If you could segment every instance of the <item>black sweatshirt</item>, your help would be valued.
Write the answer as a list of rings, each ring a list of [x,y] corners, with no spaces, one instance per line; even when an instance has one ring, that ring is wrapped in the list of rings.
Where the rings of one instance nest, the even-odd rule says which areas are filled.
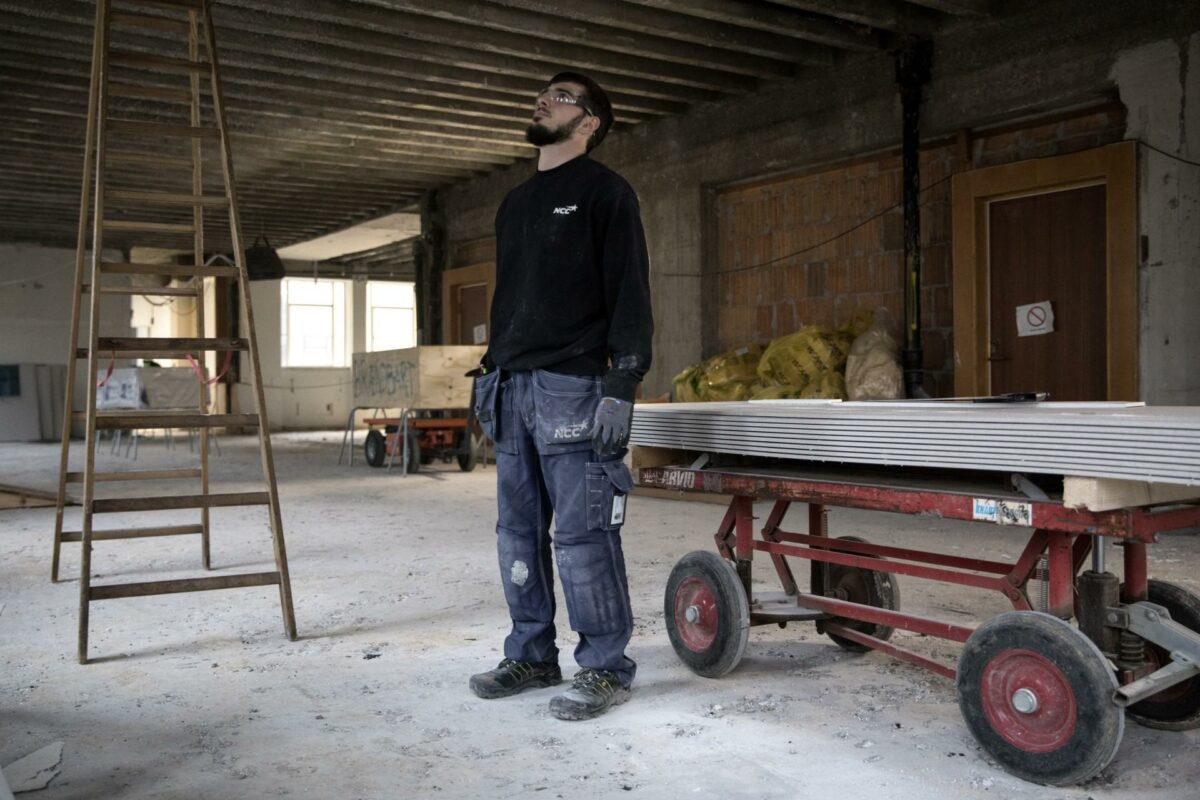
[[[636,195],[623,177],[583,155],[550,170],[541,171],[511,191],[501,204],[496,217],[497,257],[497,284],[492,303],[490,341],[485,364],[512,370],[540,368],[566,374],[604,376],[604,395],[630,401],[650,364],[653,326],[649,288],[649,263]]]

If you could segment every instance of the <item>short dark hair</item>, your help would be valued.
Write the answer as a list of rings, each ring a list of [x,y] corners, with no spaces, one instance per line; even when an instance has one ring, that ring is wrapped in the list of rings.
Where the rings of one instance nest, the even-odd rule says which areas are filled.
[[[583,74],[572,71],[564,71],[552,76],[550,84],[561,82],[572,82],[584,87],[585,93],[583,99],[585,108],[593,114],[600,122],[599,126],[589,139],[586,147],[589,152],[602,142],[613,123],[614,117],[611,101],[603,88],[591,78]]]

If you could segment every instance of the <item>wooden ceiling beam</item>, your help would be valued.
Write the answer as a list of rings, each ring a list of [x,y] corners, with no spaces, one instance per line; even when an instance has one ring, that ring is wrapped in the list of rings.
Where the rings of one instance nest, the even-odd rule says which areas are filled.
[[[996,5],[995,0],[907,0],[909,3],[952,15],[977,17],[990,15],[995,9]]]
[[[868,51],[878,50],[885,46],[885,40],[869,27],[861,23],[853,24],[837,19],[733,0],[626,0],[640,7],[641,11],[655,11],[688,18],[701,19],[718,28],[740,30],[770,31],[785,41],[790,37],[794,48],[801,45],[795,42],[814,42],[841,50]],[[590,11],[592,1],[581,7]],[[497,3],[509,0],[492,0]]]
[[[791,35],[800,25],[783,31],[777,26],[726,24],[740,15],[710,16],[696,11],[697,4],[689,0],[668,3],[607,0],[589,0],[585,3],[566,4],[552,0],[485,0],[496,5],[626,30],[639,31],[656,36],[765,57],[791,63],[823,65],[829,63],[829,47],[840,49],[870,49],[871,43],[844,25],[819,19],[798,18],[805,30]],[[720,6],[733,6],[728,0],[718,0]],[[819,43],[818,48],[806,46],[805,41]]]
[[[284,69],[300,65],[332,72],[338,70],[352,74],[384,76],[400,84],[424,85],[432,95],[441,90],[478,92],[483,100],[502,92],[517,102],[532,98],[559,64],[551,59],[536,60],[528,47],[518,56],[382,35],[349,27],[301,20],[305,25],[298,31],[296,21],[281,30],[279,17],[233,9],[239,23],[247,28],[225,26],[217,21],[222,65],[249,66],[274,65]],[[50,51],[66,35],[85,45],[82,56],[90,59],[92,3],[85,0],[42,0],[35,6],[10,0],[0,0],[0,28],[34,36],[52,36],[46,18],[54,22]],[[619,105],[627,97],[683,102],[713,99],[719,87],[707,88],[646,77],[640,74],[619,74],[598,70],[595,76],[613,88],[614,101]],[[122,34],[120,43],[157,49],[176,40],[154,31]],[[342,33],[334,38],[336,45],[322,44],[329,30]],[[728,76],[735,89],[747,80],[739,76]],[[692,70],[693,79],[706,74]],[[279,11],[279,5],[272,2],[270,10]]]
[[[530,155],[529,146],[515,136],[499,142],[494,134],[486,140],[464,134],[430,130],[426,125],[374,126],[350,123],[335,119],[307,118],[264,109],[238,108],[231,104],[228,126],[234,143],[239,133],[277,133],[298,141],[305,136],[315,136],[333,141],[344,140],[349,141],[374,142],[381,146],[398,145],[422,148],[435,155],[438,151],[468,153],[477,152],[494,156],[519,159]],[[0,108],[6,112],[6,125],[17,131],[23,119],[48,127],[51,120],[61,120],[63,124],[75,125],[81,141],[86,108],[72,107],[44,108],[29,112],[26,106],[16,106],[0,96]],[[320,122],[320,126],[303,127],[297,124],[302,119]]]
[[[535,52],[545,59],[565,65],[585,66],[626,72],[671,75],[670,65],[718,73],[756,77],[783,77],[789,68],[780,61],[603,26],[584,26],[563,17],[562,12],[546,15],[469,0],[371,0],[367,2],[340,2],[336,0],[305,0],[301,3],[279,4],[271,0],[238,0],[239,7],[268,11],[287,17],[288,25],[299,19],[318,20],[325,24],[346,24],[365,31],[377,31],[393,38],[397,36],[520,56]]]
[[[928,35],[940,27],[942,16],[928,9],[912,6],[898,0],[769,0],[772,4],[794,10],[822,15],[895,33]]]
[[[561,38],[542,27],[531,29],[488,29],[469,18],[439,18],[447,0],[405,4],[422,10],[409,14],[396,12],[414,10],[408,7],[391,10],[336,0],[306,0],[302,3],[281,4],[271,0],[239,0],[237,8],[221,6],[213,10],[217,26],[343,47],[358,47],[359,51],[393,55],[406,52],[406,44],[415,58],[421,53],[442,52],[457,60],[456,66],[494,69],[497,60],[520,60],[532,65],[525,77],[548,76],[564,64],[606,73],[614,88],[631,78],[650,76],[661,81],[714,91],[741,91],[757,77],[787,77],[793,70],[780,62],[657,39],[657,47],[627,42],[628,49],[599,47],[600,41],[584,42],[579,32]],[[492,8],[507,15],[516,12]]]

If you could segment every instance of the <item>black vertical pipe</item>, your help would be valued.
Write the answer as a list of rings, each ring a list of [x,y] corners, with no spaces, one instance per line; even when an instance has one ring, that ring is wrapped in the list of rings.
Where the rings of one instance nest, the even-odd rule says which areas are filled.
[[[442,344],[442,320],[443,314],[441,292],[446,253],[445,248],[445,228],[441,193],[436,190],[427,190],[420,201],[421,235],[414,244],[414,261],[416,276],[415,286],[419,336],[419,345]]]
[[[919,152],[919,117],[923,87],[929,82],[932,45],[928,39],[913,39],[896,53],[896,75],[902,102],[902,172],[905,281],[905,335],[902,359],[906,397],[928,397],[923,388],[923,352],[921,342],[921,267],[919,197],[920,187]]]

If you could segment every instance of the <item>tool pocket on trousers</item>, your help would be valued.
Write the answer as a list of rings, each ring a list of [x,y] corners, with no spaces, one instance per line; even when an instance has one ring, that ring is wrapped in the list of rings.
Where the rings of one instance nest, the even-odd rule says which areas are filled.
[[[625,518],[627,497],[633,486],[631,473],[622,460],[595,462],[586,464],[587,526],[589,530],[616,530],[620,528]]]
[[[495,371],[474,378],[474,414],[483,433],[490,439],[495,440],[496,424],[496,418],[498,413],[497,398],[499,379],[499,372]]]
[[[501,382],[499,370],[475,378],[475,393],[474,414],[484,434],[493,441],[497,452],[513,454],[516,450],[514,431],[510,413],[506,413],[506,408],[511,409],[512,404],[510,387],[511,379]]]
[[[545,455],[583,450],[591,448],[592,428],[600,393],[600,382],[597,378],[559,374],[536,369],[531,376],[534,392],[535,424],[540,452]]]

